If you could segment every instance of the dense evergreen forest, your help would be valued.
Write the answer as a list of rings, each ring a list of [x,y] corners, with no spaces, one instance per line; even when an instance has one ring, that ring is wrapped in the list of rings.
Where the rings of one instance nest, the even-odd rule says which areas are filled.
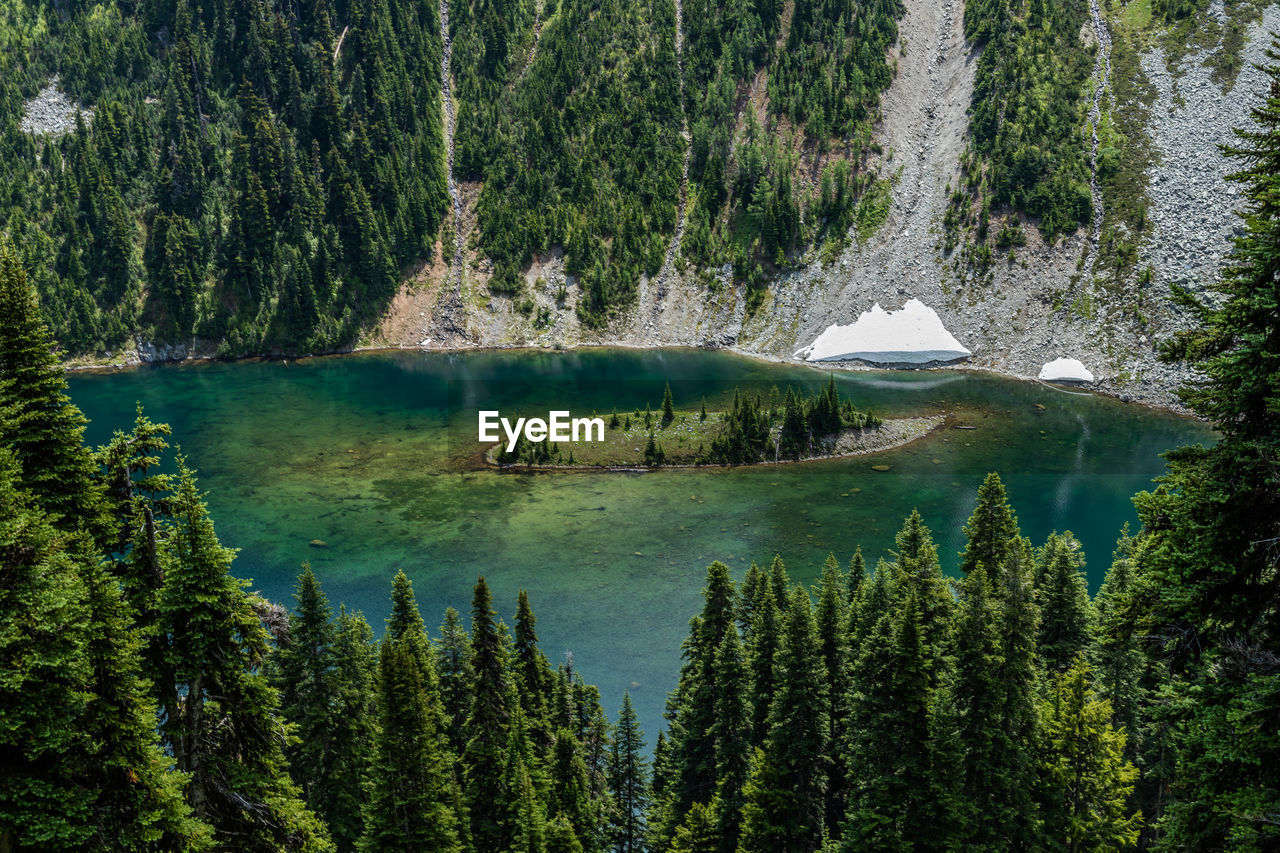
[[[41,3],[36,0],[2,0],[0,15],[0,220],[30,269],[55,337],[65,354],[102,353],[143,339],[182,344],[204,341],[225,355],[278,351],[317,351],[350,345],[381,316],[400,283],[436,259],[453,264],[456,227],[447,192],[447,137],[442,107],[442,24],[436,4],[393,0],[322,0],[300,4],[255,0]],[[456,122],[453,172],[476,216],[467,252],[492,293],[518,296],[531,260],[559,248],[581,292],[576,308],[584,322],[598,326],[633,299],[641,275],[655,276],[667,260],[702,270],[710,287],[724,266],[758,304],[769,275],[793,263],[808,246],[841,247],[856,222],[879,224],[888,198],[868,161],[880,95],[893,76],[885,51],[895,39],[899,0],[826,0],[785,8],[779,0],[690,1],[679,31],[674,0],[470,0],[454,4],[448,22]],[[56,76],[59,88],[91,110],[65,135],[24,131],[24,104]],[[672,244],[681,218],[689,225],[679,246]]]

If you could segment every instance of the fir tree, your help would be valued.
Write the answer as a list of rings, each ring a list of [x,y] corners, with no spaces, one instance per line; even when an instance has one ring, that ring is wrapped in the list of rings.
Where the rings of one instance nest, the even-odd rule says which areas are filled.
[[[846,598],[846,581],[833,556],[829,555],[824,565],[819,587],[816,620],[827,685],[828,742],[833,748],[845,742],[849,714],[847,688],[850,679],[849,610]],[[831,824],[845,812],[847,792],[845,768],[832,766],[825,811]]]
[[[164,664],[172,680],[158,686],[164,715],[163,733],[179,770],[189,775],[187,794],[196,816],[212,824],[217,842],[248,850],[328,849],[330,845],[321,822],[305,807],[289,777],[284,752],[287,728],[279,716],[279,697],[260,670],[269,650],[267,633],[255,609],[256,600],[243,592],[244,583],[229,574],[234,552],[220,545],[191,471],[179,457],[176,489],[172,498],[174,526],[158,608],[161,635],[167,639]]]
[[[648,806],[648,768],[644,753],[643,734],[639,728],[629,694],[625,692],[613,738],[608,765],[608,776],[611,804],[607,834],[611,849],[620,853],[642,853],[645,849],[645,816]]]
[[[482,575],[475,585],[472,605],[471,658],[474,675],[471,705],[465,727],[467,740],[462,759],[473,843],[479,853],[487,853],[505,850],[510,838],[509,828],[501,816],[504,810],[502,775],[502,755],[508,740],[510,681],[506,648],[496,620],[487,583]]]
[[[968,542],[961,556],[961,569],[966,573],[973,571],[979,565],[985,566],[989,577],[996,582],[1004,569],[1011,543],[1018,535],[1017,522],[1009,505],[1003,484],[998,475],[993,472],[987,476],[978,491],[977,504],[963,530]]]
[[[731,853],[737,848],[742,810],[745,804],[745,789],[750,775],[753,740],[751,712],[750,677],[744,650],[736,629],[725,632],[716,654],[714,663],[717,692],[712,733],[715,745],[717,788],[711,803],[719,851]]]
[[[513,668],[517,694],[532,738],[545,755],[552,742],[548,706],[548,699],[551,686],[552,672],[548,661],[538,645],[536,622],[526,591],[520,589],[515,622],[515,636]]]
[[[1127,800],[1134,787],[1137,769],[1124,758],[1125,735],[1111,726],[1112,709],[1107,701],[1097,698],[1090,684],[1091,669],[1082,656],[1055,678],[1048,697],[1042,703],[1041,769],[1043,834],[1047,846],[1072,853],[1089,850],[1119,850],[1137,845],[1141,814],[1128,811]]]
[[[304,564],[295,589],[296,606],[290,617],[287,639],[280,643],[275,657],[277,686],[280,691],[282,716],[294,724],[298,740],[285,749],[291,770],[310,807],[327,823],[332,815],[327,796],[333,791],[330,775],[331,765],[335,758],[332,740],[337,723],[339,682],[334,659],[334,630],[328,602],[309,564]]]
[[[378,685],[378,706],[379,726],[371,765],[369,802],[365,817],[365,831],[359,847],[367,851],[399,850],[408,851],[461,851],[454,810],[453,779],[442,749],[443,735],[435,729],[435,717],[422,682],[415,649],[409,640],[389,638],[383,642],[380,653]]]
[[[7,237],[0,237],[0,412],[0,444],[11,449],[18,465],[19,483],[40,505],[54,514],[54,522],[65,527],[81,527],[89,531],[103,547],[108,545],[112,527],[91,454],[81,443],[86,420],[68,398],[63,373],[54,356],[49,331],[41,317],[36,294]]]
[[[792,592],[777,657],[778,680],[769,713],[769,731],[746,786],[740,849],[746,853],[801,853],[817,850],[823,842],[825,823],[824,808],[828,778],[826,698],[826,682],[813,613],[807,593],[800,587]]]
[[[338,691],[331,738],[332,759],[329,766],[326,796],[328,802],[326,818],[335,841],[341,850],[353,850],[364,832],[364,811],[367,806],[369,790],[365,782],[369,761],[375,749],[378,653],[371,627],[360,613],[348,614],[343,607],[339,612],[335,634],[333,659],[338,683]]]
[[[855,691],[851,699],[850,789],[848,815],[843,827],[843,850],[851,851],[870,849],[930,849],[933,833],[942,829],[934,811],[929,729],[932,698],[929,661],[922,635],[922,607],[917,590],[908,591],[896,613],[882,615],[862,652],[854,678]]]
[[[673,421],[675,417],[672,394],[669,382],[665,386],[662,404],[662,414],[661,423],[664,428],[670,425]]]
[[[437,670],[439,674],[442,706],[449,723],[448,732],[452,752],[456,755],[461,755],[465,746],[465,723],[470,711],[471,684],[474,674],[471,665],[469,639],[460,615],[454,608],[448,607],[440,631],[440,638],[437,644]]]
[[[1053,533],[1038,556],[1036,571],[1036,602],[1042,615],[1037,641],[1037,650],[1047,673],[1055,675],[1066,671],[1078,655],[1089,651],[1095,636],[1095,618],[1082,568],[1084,561],[1079,542],[1068,533],[1061,535]]]
[[[15,849],[202,849],[210,840],[209,828],[193,818],[182,796],[184,777],[173,773],[155,741],[154,708],[139,677],[138,643],[126,620],[129,613],[114,579],[102,569],[85,540],[56,533],[39,504],[19,488],[17,465],[9,449],[0,449],[0,650],[0,719],[6,721],[0,732],[0,845]]]

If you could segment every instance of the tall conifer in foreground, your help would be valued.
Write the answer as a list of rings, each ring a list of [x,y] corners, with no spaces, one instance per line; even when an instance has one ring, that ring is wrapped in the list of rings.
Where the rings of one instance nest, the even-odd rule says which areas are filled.
[[[163,732],[178,768],[189,775],[188,798],[197,816],[213,825],[218,843],[244,850],[326,850],[332,847],[322,824],[304,804],[288,775],[284,751],[288,730],[279,715],[279,696],[260,670],[269,651],[268,635],[254,607],[261,601],[243,591],[244,583],[228,573],[235,552],[220,545],[193,474],[180,456],[175,493],[172,498],[173,526],[158,609],[162,636],[166,638],[164,661],[172,680],[160,686],[164,716]]]
[[[1215,287],[1226,299],[1206,305],[1181,292],[1184,305],[1195,313],[1199,327],[1177,335],[1165,348],[1166,357],[1189,361],[1204,379],[1184,388],[1184,401],[1218,429],[1222,439],[1212,448],[1190,447],[1166,454],[1170,471],[1155,491],[1134,498],[1143,526],[1136,544],[1132,616],[1143,635],[1153,638],[1152,658],[1159,662],[1171,706],[1177,758],[1172,798],[1156,829],[1167,847],[1270,849],[1280,844],[1280,736],[1280,667],[1274,651],[1280,647],[1280,445],[1280,145],[1280,55],[1274,42],[1264,67],[1268,87],[1251,113],[1251,128],[1235,130],[1237,144],[1224,150],[1242,169],[1229,178],[1241,187],[1243,232],[1236,240],[1221,282]],[[1157,724],[1158,709],[1149,705],[1148,721]]]
[[[505,818],[505,803],[503,781],[503,753],[508,741],[508,729],[511,712],[508,702],[511,697],[506,646],[498,626],[487,583],[482,575],[475,585],[472,604],[471,655],[474,677],[470,710],[465,725],[466,743],[462,758],[467,806],[470,814],[471,835],[478,853],[495,853],[506,849],[510,839],[509,827]]]
[[[1118,850],[1133,847],[1138,839],[1141,815],[1128,809],[1127,801],[1137,777],[1137,769],[1123,757],[1125,734],[1111,727],[1111,708],[1108,702],[1097,698],[1089,681],[1093,670],[1080,655],[1067,670],[1056,676],[1040,711],[1043,722],[1041,745],[1042,836],[1048,848],[1077,853],[1095,850]]]
[[[643,734],[639,727],[629,693],[625,693],[616,724],[608,766],[608,778],[611,797],[611,807],[609,815],[608,838],[612,850],[622,853],[641,853],[645,848],[645,816],[649,800],[648,767],[644,752]]]
[[[778,679],[769,713],[769,732],[761,750],[757,751],[752,773],[746,788],[740,849],[745,853],[808,853],[822,846],[825,824],[824,806],[829,772],[826,707],[826,676],[819,648],[816,625],[807,591],[798,587],[791,594],[777,657]]]
[[[423,684],[414,647],[408,639],[387,639],[381,645],[378,681],[378,712],[380,721],[369,778],[371,794],[365,817],[365,832],[359,848],[364,851],[397,851],[431,853],[457,853],[463,849],[459,841],[451,770],[440,747],[443,735],[436,730],[436,717]]]
[[[137,675],[139,665],[137,641],[127,624],[128,611],[114,579],[100,566],[82,538],[56,533],[38,503],[18,488],[17,464],[10,450],[0,448],[0,721],[0,849],[200,849],[210,842],[209,828],[193,818],[181,794],[186,779],[172,771],[156,740],[153,705]]]
[[[63,371],[52,351],[53,341],[41,316],[35,292],[7,237],[0,236],[0,414],[0,445],[11,449],[17,463],[18,484],[41,506],[55,514],[54,523],[67,528],[78,527],[88,530],[102,547],[108,545],[112,527],[92,456],[82,442],[86,419],[69,400]]]

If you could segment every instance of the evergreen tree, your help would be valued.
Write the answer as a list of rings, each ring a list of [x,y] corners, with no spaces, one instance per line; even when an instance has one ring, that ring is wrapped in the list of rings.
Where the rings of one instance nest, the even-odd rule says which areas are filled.
[[[209,828],[193,818],[182,796],[183,777],[172,772],[155,739],[153,707],[139,678],[138,642],[127,623],[128,611],[115,581],[100,566],[85,539],[56,533],[40,504],[20,489],[16,459],[8,449],[0,449],[0,660],[0,720],[0,845],[12,849],[200,849],[209,845]]]
[[[940,849],[938,834],[945,830],[935,807],[930,728],[933,701],[930,662],[922,634],[922,606],[919,593],[913,589],[906,594],[896,613],[883,615],[869,637],[858,664],[851,701],[850,787],[848,815],[843,828],[843,849],[850,851],[869,849]]]
[[[1091,668],[1081,655],[1064,671],[1056,676],[1047,698],[1042,703],[1041,771],[1043,836],[1046,846],[1072,853],[1089,850],[1116,850],[1134,847],[1138,839],[1141,813],[1128,813],[1127,800],[1134,787],[1137,769],[1124,758],[1125,733],[1111,726],[1112,709],[1107,701],[1097,698],[1090,684]]]
[[[1065,672],[1080,654],[1089,652],[1096,633],[1093,605],[1089,598],[1083,570],[1084,560],[1078,541],[1068,533],[1060,535],[1053,533],[1038,556],[1036,571],[1036,602],[1042,615],[1037,642],[1037,649],[1042,663],[1049,675]]]
[[[465,747],[465,725],[470,709],[471,683],[474,676],[470,659],[470,643],[460,615],[454,608],[448,607],[440,631],[440,638],[437,644],[437,670],[439,674],[442,706],[449,723],[448,732],[452,752],[456,755],[461,755]]]
[[[279,716],[279,695],[260,670],[269,650],[267,633],[255,608],[262,602],[244,593],[244,583],[229,574],[234,552],[220,545],[191,471],[179,457],[175,492],[172,498],[174,526],[158,608],[161,636],[166,638],[164,665],[172,680],[158,686],[164,720],[162,731],[178,769],[189,775],[187,797],[197,817],[212,824],[217,842],[245,850],[323,850],[331,847],[322,824],[304,804],[289,777],[284,750],[288,729]]]
[[[544,754],[549,750],[552,742],[548,705],[552,674],[550,665],[537,643],[536,622],[526,591],[521,590],[519,594],[515,625],[515,636],[513,669],[517,695],[525,716],[525,721],[535,742]]]
[[[762,745],[769,731],[769,716],[777,685],[777,675],[775,671],[775,659],[780,642],[782,615],[776,603],[773,584],[766,582],[759,587],[747,649],[748,666],[750,674],[752,715],[752,744],[756,746]]]
[[[573,837],[584,850],[595,850],[598,825],[598,811],[593,797],[586,765],[581,756],[578,743],[573,733],[562,728],[556,734],[549,771],[550,781],[547,800],[548,811],[553,817],[553,823],[557,820],[567,820],[572,829]],[[552,835],[548,835],[548,844],[550,848]]]
[[[506,806],[503,796],[502,755],[507,744],[510,713],[510,682],[506,647],[496,619],[487,583],[482,575],[475,585],[472,605],[471,658],[474,674],[471,704],[465,726],[467,741],[461,759],[465,779],[464,786],[471,825],[471,837],[478,853],[496,853],[507,848],[511,834],[502,816]]]
[[[845,742],[849,713],[847,689],[851,675],[850,669],[852,664],[849,645],[849,609],[846,597],[846,583],[833,555],[829,555],[824,565],[817,595],[816,622],[826,677],[828,729],[828,742],[833,749]],[[833,763],[824,813],[829,816],[829,825],[845,813],[847,794],[846,768]]]
[[[1134,587],[1133,552],[1135,543],[1126,525],[1113,555],[1113,559],[1095,600],[1099,629],[1098,640],[1094,655],[1097,664],[1095,685],[1100,695],[1111,703],[1113,714],[1112,725],[1127,732],[1126,756],[1132,758],[1135,753],[1133,742],[1139,730],[1138,712],[1146,691],[1143,679],[1146,661],[1133,621],[1128,618],[1128,609]]]
[[[712,736],[715,742],[717,789],[711,803],[719,851],[731,853],[737,848],[742,810],[745,804],[745,790],[750,774],[753,745],[750,687],[750,676],[743,647],[736,629],[725,632],[714,661],[717,692]]]
[[[673,422],[675,415],[673,405],[673,400],[669,381],[665,386],[662,404],[662,417],[661,422],[663,427],[669,426]]]
[[[611,849],[619,853],[642,853],[647,849],[645,843],[645,816],[648,806],[648,768],[644,753],[643,734],[639,728],[629,695],[625,692],[613,738],[608,767],[608,776],[611,804],[607,834]]]
[[[801,587],[791,594],[780,645],[776,655],[778,680],[769,713],[769,732],[755,762],[746,788],[740,849],[746,853],[811,853],[822,845],[825,826],[824,808],[829,768],[826,708],[826,676],[819,650],[817,629],[808,595]]]
[[[995,582],[1003,571],[1011,545],[1018,535],[1017,521],[1009,505],[1003,484],[997,473],[988,474],[978,491],[977,504],[964,529],[967,540],[966,546],[961,555],[961,569],[966,573],[973,571],[979,565],[985,566],[989,577]]]
[[[917,510],[913,510],[896,537],[897,550],[894,555],[904,593],[915,592],[921,612],[921,629],[926,668],[929,674],[931,687],[936,688],[944,675],[946,665],[944,659],[950,646],[954,598],[949,583],[942,573],[937,548],[932,539],[932,535]]]
[[[340,608],[336,627],[333,658],[339,685],[330,747],[333,758],[330,764],[327,785],[327,821],[333,838],[341,850],[353,850],[364,833],[364,811],[367,806],[369,790],[365,783],[370,757],[374,754],[377,710],[377,673],[379,656],[372,629],[361,613],[348,614]]]
[[[333,733],[338,723],[335,715],[341,711],[338,701],[340,686],[335,664],[335,638],[331,612],[327,600],[309,564],[304,564],[295,589],[296,606],[290,617],[288,634],[277,649],[275,680],[280,691],[282,716],[295,725],[297,740],[285,749],[291,770],[310,808],[328,823],[332,813],[328,796],[334,791],[329,774],[335,759]]]
[[[68,398],[64,374],[53,353],[51,336],[40,314],[36,294],[7,237],[0,236],[0,412],[0,444],[11,449],[18,465],[19,486],[55,516],[54,523],[67,528],[80,527],[90,532],[102,546],[108,546],[111,526],[92,457],[81,441],[86,420]]]
[[[1218,430],[1222,438],[1211,448],[1184,448],[1166,455],[1170,471],[1155,491],[1134,498],[1143,527],[1135,548],[1138,630],[1152,641],[1164,683],[1162,698],[1150,704],[1149,723],[1173,728],[1177,786],[1158,826],[1168,847],[1267,849],[1280,844],[1280,828],[1272,818],[1280,801],[1280,746],[1274,722],[1280,712],[1280,683],[1272,650],[1280,646],[1276,543],[1280,538],[1280,489],[1276,488],[1275,461],[1280,454],[1280,282],[1277,277],[1280,204],[1275,195],[1280,122],[1280,54],[1274,45],[1267,53],[1267,89],[1251,113],[1252,127],[1235,130],[1237,144],[1225,151],[1242,169],[1229,178],[1241,186],[1243,231],[1237,238],[1218,290],[1226,299],[1203,305],[1182,294],[1199,321],[1198,327],[1177,336],[1164,350],[1167,357],[1189,360],[1203,380],[1183,390],[1184,400]]]
[[[453,806],[452,776],[441,747],[443,735],[435,729],[435,717],[423,684],[413,643],[406,639],[387,638],[381,645],[378,684],[378,707],[379,725],[371,766],[369,803],[365,814],[365,832],[359,847],[367,851],[399,850],[408,851],[461,851]]]

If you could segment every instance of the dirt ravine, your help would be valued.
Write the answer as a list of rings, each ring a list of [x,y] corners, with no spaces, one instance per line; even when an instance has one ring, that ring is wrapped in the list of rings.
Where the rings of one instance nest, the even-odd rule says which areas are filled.
[[[1089,0],[1091,23],[1097,43],[1097,50],[1092,78],[1093,90],[1088,120],[1091,133],[1090,168],[1090,188],[1093,211],[1090,240],[1085,266],[1085,270],[1095,270],[1105,212],[1098,180],[1097,156],[1100,144],[1098,126],[1101,120],[1101,107],[1103,98],[1110,86],[1111,70],[1111,39],[1109,29],[1099,7],[1098,0]]]
[[[448,0],[439,0],[440,31],[442,40],[441,69],[443,129],[446,148],[446,177],[452,221],[453,240],[452,257],[447,285],[441,288],[435,301],[433,324],[423,326],[419,342],[430,340],[456,344],[466,337],[461,317],[463,310],[461,298],[462,280],[465,262],[464,253],[464,236],[462,226],[462,197],[454,177],[456,115],[451,68],[452,45],[450,32]]]

